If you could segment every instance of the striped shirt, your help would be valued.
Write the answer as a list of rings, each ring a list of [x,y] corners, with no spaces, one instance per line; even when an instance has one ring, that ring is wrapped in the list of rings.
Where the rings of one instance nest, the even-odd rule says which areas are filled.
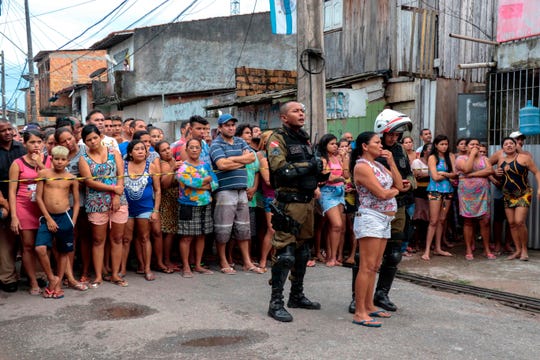
[[[244,150],[250,150],[250,148],[244,140],[238,137],[233,137],[233,144],[227,143],[220,134],[212,143],[210,147],[210,156],[212,161],[212,165],[214,169],[220,185],[216,191],[227,190],[232,190],[247,189],[247,172],[245,167],[234,170],[223,171],[219,170],[216,164],[218,160],[228,158],[234,156],[242,156]]]

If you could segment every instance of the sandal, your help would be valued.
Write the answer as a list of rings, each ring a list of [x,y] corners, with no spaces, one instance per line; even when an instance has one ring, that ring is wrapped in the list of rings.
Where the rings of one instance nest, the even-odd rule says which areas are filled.
[[[84,284],[88,284],[90,283],[90,279],[86,276],[84,275],[80,277],[79,282]]]
[[[145,280],[149,281],[153,281],[155,280],[155,276],[152,272],[148,272],[147,274],[146,272],[144,276]]]
[[[43,296],[46,299],[60,299],[64,297],[64,291],[62,290],[51,290],[47,287],[44,289]]]
[[[90,283],[89,288],[96,289],[100,287],[102,285],[102,281],[94,281]]]
[[[88,290],[88,286],[85,284],[78,282],[73,284],[68,283],[68,287],[75,290],[82,291],[86,291]]]
[[[128,286],[128,282],[126,280],[122,279],[117,279],[119,280],[115,280],[111,281],[112,284],[122,287],[126,287]]]
[[[164,268],[160,268],[157,270],[163,273],[168,274],[174,273],[174,270],[168,267],[162,267]]]
[[[29,289],[29,294],[32,296],[38,296],[42,294],[42,289],[38,287],[39,288],[33,288]]]

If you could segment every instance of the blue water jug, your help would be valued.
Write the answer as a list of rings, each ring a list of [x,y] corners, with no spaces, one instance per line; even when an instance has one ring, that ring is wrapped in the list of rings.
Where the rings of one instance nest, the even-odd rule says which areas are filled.
[[[527,105],[519,110],[519,116],[520,132],[527,136],[540,134],[540,109],[532,105],[532,101],[528,99]]]

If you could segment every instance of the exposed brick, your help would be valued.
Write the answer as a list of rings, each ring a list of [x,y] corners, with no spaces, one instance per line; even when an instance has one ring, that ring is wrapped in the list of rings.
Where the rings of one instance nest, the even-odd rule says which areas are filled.
[[[239,97],[243,97],[246,96],[247,92],[244,90],[239,90],[241,91],[236,91],[236,95]]]

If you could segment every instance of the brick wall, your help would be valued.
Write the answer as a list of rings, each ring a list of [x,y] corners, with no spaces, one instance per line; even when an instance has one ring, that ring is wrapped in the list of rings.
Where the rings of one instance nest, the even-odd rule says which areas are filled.
[[[279,70],[273,70],[241,67],[235,69],[236,79],[236,96],[239,97],[254,95],[272,91],[277,91],[296,87],[297,71]]]

